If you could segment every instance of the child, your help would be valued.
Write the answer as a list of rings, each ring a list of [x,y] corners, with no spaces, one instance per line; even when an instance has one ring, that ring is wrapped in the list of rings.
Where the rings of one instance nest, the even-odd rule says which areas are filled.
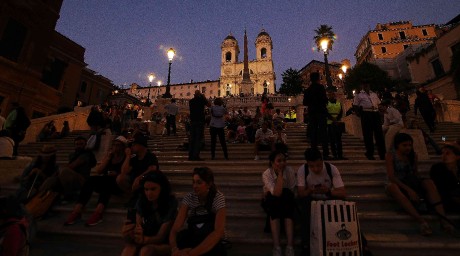
[[[242,143],[246,143],[247,142],[246,127],[243,120],[240,120],[239,122],[239,126],[237,128],[237,135],[235,141]]]

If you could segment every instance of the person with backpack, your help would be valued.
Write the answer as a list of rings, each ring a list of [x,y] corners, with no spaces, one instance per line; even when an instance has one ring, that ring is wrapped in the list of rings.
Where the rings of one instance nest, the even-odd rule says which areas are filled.
[[[346,190],[340,174],[337,167],[327,162],[324,162],[320,151],[316,148],[310,148],[305,150],[304,155],[306,163],[300,166],[297,172],[297,189],[299,200],[298,199],[300,213],[302,248],[302,255],[309,255],[310,250],[309,247],[310,241],[309,237],[310,225],[310,213],[311,201],[316,200],[327,200],[338,199],[343,200],[346,196]]]

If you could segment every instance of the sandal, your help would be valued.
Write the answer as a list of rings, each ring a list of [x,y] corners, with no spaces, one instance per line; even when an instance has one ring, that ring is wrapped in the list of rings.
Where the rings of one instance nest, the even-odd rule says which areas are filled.
[[[428,236],[432,234],[433,232],[431,228],[428,223],[425,222],[420,225],[420,234],[423,236]]]

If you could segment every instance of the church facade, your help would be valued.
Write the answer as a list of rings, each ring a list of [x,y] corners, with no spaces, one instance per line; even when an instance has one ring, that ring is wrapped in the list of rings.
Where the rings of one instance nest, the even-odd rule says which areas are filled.
[[[244,50],[245,60],[241,62],[238,59],[240,51],[238,42],[232,34],[228,35],[221,44],[221,66],[220,85],[224,93],[220,96],[230,95],[249,94],[262,94],[264,93],[271,94],[275,93],[275,82],[276,78],[273,65],[272,52],[273,47],[270,35],[262,29],[255,40],[256,56],[255,60],[247,61],[247,38],[245,32],[245,45]],[[245,76],[245,64],[248,68],[248,73],[250,81],[248,81],[248,75]]]

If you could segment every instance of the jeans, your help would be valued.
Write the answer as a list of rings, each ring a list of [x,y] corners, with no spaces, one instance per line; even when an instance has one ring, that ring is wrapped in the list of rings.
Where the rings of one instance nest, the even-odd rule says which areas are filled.
[[[171,129],[172,127],[172,132],[175,136],[176,132],[176,116],[174,115],[168,115],[166,118],[167,124],[166,122],[167,135],[170,135]]]
[[[211,156],[213,160],[215,157],[215,152],[217,136],[219,137],[219,139],[224,155],[225,158],[228,159],[228,155],[225,137],[224,128],[222,128],[210,127],[211,145]]]
[[[204,122],[197,121],[193,121],[191,122],[190,135],[189,158],[190,159],[196,159],[200,157],[200,154],[202,142],[204,138]]]

